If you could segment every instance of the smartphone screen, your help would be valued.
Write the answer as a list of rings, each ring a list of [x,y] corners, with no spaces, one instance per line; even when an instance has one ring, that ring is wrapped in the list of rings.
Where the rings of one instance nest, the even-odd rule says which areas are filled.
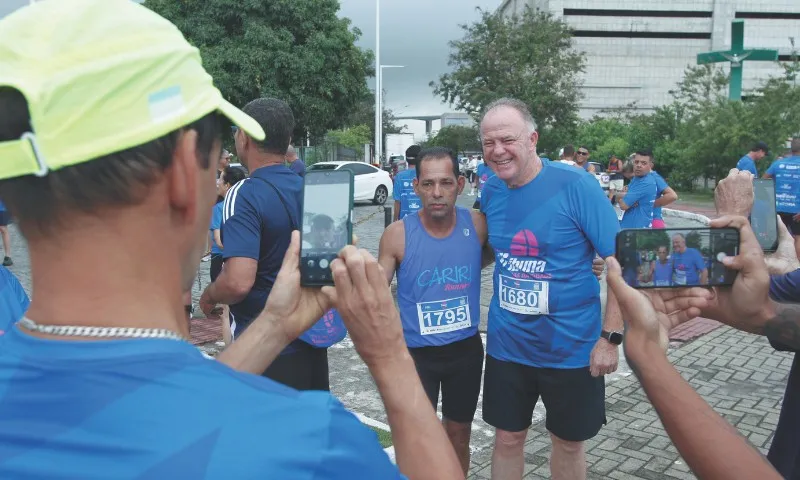
[[[301,284],[305,286],[334,285],[330,269],[330,263],[345,246],[352,243],[352,223],[351,219],[353,192],[353,174],[348,170],[339,170],[327,171],[310,171],[306,173],[304,182],[301,242]]]
[[[616,258],[620,264],[625,282],[635,288],[678,288],[690,286],[711,286],[732,285],[737,272],[727,269],[721,262],[725,256],[734,256],[738,254],[739,238],[738,230],[730,228],[714,229],[706,228],[682,229],[625,229],[618,233],[616,241]]]
[[[754,179],[754,202],[750,218],[750,222],[753,230],[762,248],[766,252],[773,252],[777,249],[778,243],[778,231],[776,205],[775,190],[775,184],[773,179]]]

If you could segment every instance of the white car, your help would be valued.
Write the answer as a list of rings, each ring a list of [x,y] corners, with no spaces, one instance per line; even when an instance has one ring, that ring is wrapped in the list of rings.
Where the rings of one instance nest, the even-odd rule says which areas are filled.
[[[366,201],[370,201],[377,205],[383,205],[393,193],[393,183],[389,173],[364,162],[348,161],[336,161],[332,162],[320,162],[309,166],[305,171],[334,170],[344,169],[353,172],[354,178],[354,202]]]

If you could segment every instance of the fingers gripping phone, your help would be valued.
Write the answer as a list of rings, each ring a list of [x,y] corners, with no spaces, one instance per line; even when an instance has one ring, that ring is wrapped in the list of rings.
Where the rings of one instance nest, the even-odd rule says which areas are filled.
[[[775,184],[773,179],[754,179],[754,202],[750,217],[751,226],[764,252],[773,252],[778,248],[779,236],[777,221]]]
[[[300,262],[301,286],[314,286],[333,285],[330,263],[337,257],[341,249],[352,242],[352,217],[354,181],[352,171],[340,169],[324,171],[308,171],[304,180]]]
[[[737,255],[739,246],[739,231],[733,228],[683,228],[681,229],[626,229],[619,232],[616,241],[616,258],[622,269],[623,277],[627,284],[635,288],[681,288],[695,286],[717,286],[732,285],[737,272],[726,268],[721,262],[724,257]]]

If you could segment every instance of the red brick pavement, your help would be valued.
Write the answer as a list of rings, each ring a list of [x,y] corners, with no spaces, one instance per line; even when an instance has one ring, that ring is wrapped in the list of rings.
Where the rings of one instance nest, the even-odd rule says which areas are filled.
[[[198,345],[221,340],[222,338],[221,322],[217,319],[199,318],[192,318],[190,327],[191,335],[191,341],[194,345]]]

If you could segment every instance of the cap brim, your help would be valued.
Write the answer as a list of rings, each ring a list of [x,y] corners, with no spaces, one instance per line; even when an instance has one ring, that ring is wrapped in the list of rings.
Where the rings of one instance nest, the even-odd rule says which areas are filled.
[[[235,125],[243,130],[247,135],[256,140],[261,141],[265,140],[265,134],[262,128],[257,121],[239,109],[229,102],[223,99],[219,107],[219,111]]]

